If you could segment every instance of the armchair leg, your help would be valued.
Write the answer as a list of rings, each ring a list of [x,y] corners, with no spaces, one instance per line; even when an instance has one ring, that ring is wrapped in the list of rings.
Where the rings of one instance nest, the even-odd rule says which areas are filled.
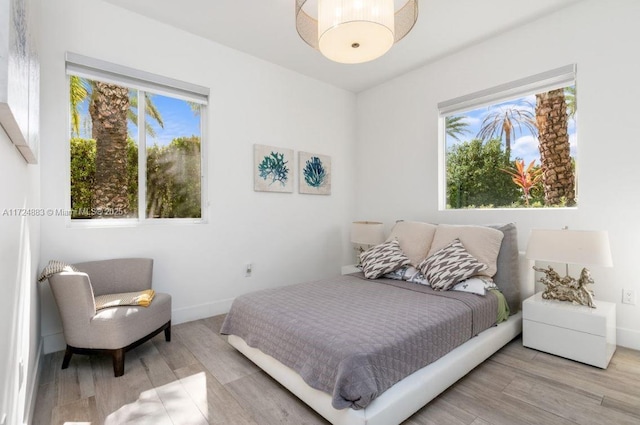
[[[167,324],[167,327],[164,329],[165,339],[168,342],[172,341],[171,340],[171,322],[170,320]]]
[[[117,377],[124,375],[125,355],[126,351],[132,349],[149,340],[164,330],[165,334],[165,338],[168,343],[171,339],[171,321],[169,321],[151,333],[128,345],[128,346],[117,349],[94,349],[74,347],[67,345],[63,361],[62,369],[68,368],[71,358],[73,354],[107,354],[112,357],[114,376]]]
[[[125,348],[121,348],[112,351],[113,364],[114,372],[115,377],[123,376],[124,372]]]
[[[73,354],[73,352],[71,348],[67,345],[62,365],[62,369],[67,369],[69,366],[71,358]]]

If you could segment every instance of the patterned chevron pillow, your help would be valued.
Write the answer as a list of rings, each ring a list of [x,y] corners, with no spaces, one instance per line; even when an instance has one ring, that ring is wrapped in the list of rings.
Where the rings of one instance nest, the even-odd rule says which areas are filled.
[[[488,266],[480,262],[470,254],[468,253],[459,239],[456,239],[448,245],[424,260],[418,267],[422,272],[429,282],[432,288],[436,290],[448,290],[460,281],[467,279],[486,269]]]
[[[360,259],[365,277],[369,279],[375,279],[383,275],[406,265],[410,264],[410,260],[403,252],[400,248],[400,244],[396,239],[373,247],[360,255]]]

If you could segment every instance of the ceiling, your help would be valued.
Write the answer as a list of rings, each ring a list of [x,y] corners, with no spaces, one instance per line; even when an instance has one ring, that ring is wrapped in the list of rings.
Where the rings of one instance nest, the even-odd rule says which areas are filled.
[[[544,16],[581,0],[419,0],[419,13],[418,20],[413,30],[382,57],[364,64],[348,65],[331,62],[309,46],[298,36],[295,26],[295,0],[103,0],[113,4],[214,41],[221,44],[330,84],[354,92],[359,92],[456,51]],[[405,1],[395,0],[401,5]]]

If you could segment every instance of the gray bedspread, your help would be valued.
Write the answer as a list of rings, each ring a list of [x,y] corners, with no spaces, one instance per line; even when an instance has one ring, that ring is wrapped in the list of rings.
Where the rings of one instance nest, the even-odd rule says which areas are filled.
[[[422,285],[385,279],[367,280],[359,273],[315,282],[259,291],[241,296],[235,299],[221,329],[221,334],[232,334],[243,338],[248,345],[259,349],[299,373],[308,385],[332,395],[332,405],[337,409],[348,408],[361,409],[394,384],[410,374],[436,360],[474,336],[495,324],[497,312],[497,297],[490,293],[483,297],[472,294],[449,291],[440,293]]]

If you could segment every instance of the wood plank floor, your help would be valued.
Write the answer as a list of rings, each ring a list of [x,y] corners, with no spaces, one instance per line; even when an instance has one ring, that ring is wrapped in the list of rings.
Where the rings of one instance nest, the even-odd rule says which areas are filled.
[[[329,424],[226,343],[225,337],[218,334],[224,315],[210,318],[174,326],[172,342],[166,343],[162,334],[127,354],[124,377],[114,378],[110,357],[74,355],[69,369],[61,370],[63,351],[45,355],[33,424],[113,424],[185,425],[216,424],[242,425]],[[404,425],[499,425],[640,424],[640,352],[619,347],[608,369],[603,370],[525,348],[518,337],[406,421]]]

